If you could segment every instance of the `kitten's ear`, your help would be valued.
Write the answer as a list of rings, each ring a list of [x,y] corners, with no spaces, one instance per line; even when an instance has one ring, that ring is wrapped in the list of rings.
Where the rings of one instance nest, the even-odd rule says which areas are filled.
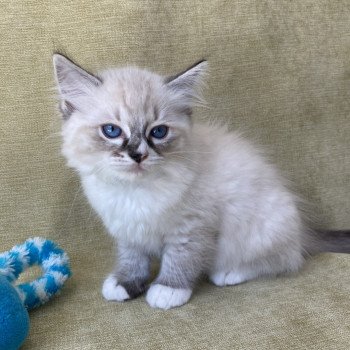
[[[198,89],[203,83],[203,79],[207,71],[208,65],[207,60],[201,60],[193,65],[189,68],[179,74],[166,78],[165,81],[166,85],[172,90],[177,91],[186,96],[195,100],[200,99]]]
[[[53,61],[55,76],[61,100],[60,108],[64,118],[68,118],[75,110],[79,109],[79,103],[82,97],[87,96],[92,93],[93,89],[102,84],[102,81],[97,77],[84,70],[62,55],[58,54],[53,54]]]

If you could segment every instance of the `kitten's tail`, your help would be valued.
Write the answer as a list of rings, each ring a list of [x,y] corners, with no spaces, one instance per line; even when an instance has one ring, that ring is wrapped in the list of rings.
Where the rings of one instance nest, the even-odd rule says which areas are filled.
[[[334,230],[336,231],[328,230],[314,230],[309,236],[309,240],[305,243],[305,248],[308,253],[312,255],[319,253],[325,252],[344,253],[350,254],[350,230]]]

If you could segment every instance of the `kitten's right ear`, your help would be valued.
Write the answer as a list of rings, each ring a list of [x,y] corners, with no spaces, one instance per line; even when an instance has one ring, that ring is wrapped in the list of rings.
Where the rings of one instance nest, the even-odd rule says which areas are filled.
[[[82,98],[91,94],[94,89],[103,83],[99,78],[87,72],[62,55],[58,54],[53,54],[53,62],[56,81],[61,100],[60,107],[63,116],[66,120],[75,110],[79,110],[79,104],[83,104]]]

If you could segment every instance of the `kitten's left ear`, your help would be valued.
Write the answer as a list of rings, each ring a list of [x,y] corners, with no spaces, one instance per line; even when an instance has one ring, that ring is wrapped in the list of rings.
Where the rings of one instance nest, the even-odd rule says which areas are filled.
[[[195,100],[201,99],[198,93],[199,93],[198,89],[203,83],[204,77],[207,71],[208,65],[207,60],[201,60],[193,65],[189,68],[177,75],[166,78],[165,81],[166,85],[171,89],[191,99],[191,98]]]
[[[102,81],[97,77],[84,70],[62,55],[58,54],[53,54],[53,62],[56,80],[61,100],[60,106],[63,117],[68,118],[75,110],[79,110],[79,104],[82,104],[81,98],[89,95],[94,91],[92,90],[102,84]]]

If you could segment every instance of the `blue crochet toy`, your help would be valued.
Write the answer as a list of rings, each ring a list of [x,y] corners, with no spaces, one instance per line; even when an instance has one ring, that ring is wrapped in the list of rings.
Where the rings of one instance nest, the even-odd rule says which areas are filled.
[[[24,244],[16,246],[7,252],[0,254],[0,350],[17,350],[24,341],[28,334],[29,330],[29,318],[28,311],[45,303],[60,290],[65,282],[71,276],[68,257],[66,253],[51,241],[36,237],[37,238],[28,239]],[[20,284],[16,286],[14,284],[19,275],[27,268],[34,265],[40,265],[44,274],[37,279],[29,283]]]

